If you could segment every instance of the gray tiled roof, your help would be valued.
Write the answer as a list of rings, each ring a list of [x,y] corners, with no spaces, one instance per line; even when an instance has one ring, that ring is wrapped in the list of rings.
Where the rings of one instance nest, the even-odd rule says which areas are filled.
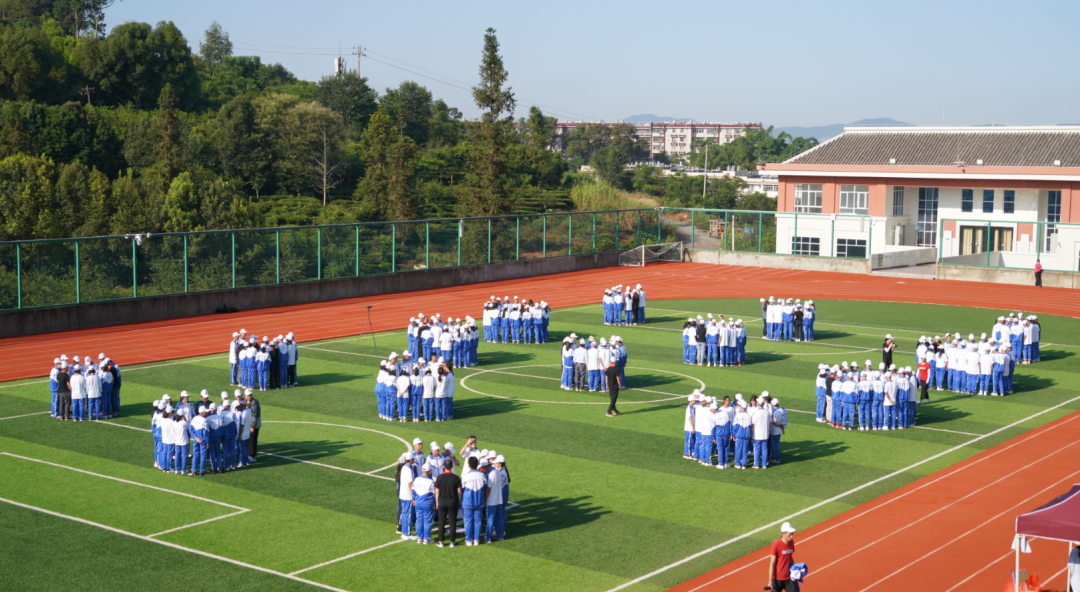
[[[893,157],[899,165],[948,166],[962,160],[967,166],[975,166],[977,159],[983,159],[983,166],[1052,166],[1054,160],[1060,160],[1063,167],[1080,167],[1080,131],[1039,131],[968,132],[964,131],[847,131],[833,139],[786,161],[793,164],[824,165],[888,165]]]

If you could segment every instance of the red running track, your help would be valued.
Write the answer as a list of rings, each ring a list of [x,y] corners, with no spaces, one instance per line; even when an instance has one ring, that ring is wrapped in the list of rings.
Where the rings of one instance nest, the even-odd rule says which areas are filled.
[[[1080,413],[1075,413],[1015,438],[796,534],[795,561],[807,563],[810,571],[803,590],[842,590],[847,592],[931,590],[946,592],[957,590],[1003,590],[1015,565],[1015,554],[1010,549],[1016,516],[1046,503],[1080,481]],[[768,548],[762,549],[673,588],[671,592],[714,592],[724,590],[761,590],[768,581]],[[1022,556],[1021,567],[1040,576],[1044,590],[1064,590],[1063,570],[1069,550],[1065,542],[1037,540],[1031,542],[1033,553]]]
[[[357,335],[366,322],[366,305],[372,305],[371,318],[377,332],[405,327],[408,318],[419,313],[458,317],[481,314],[483,301],[492,295],[544,299],[556,308],[599,303],[604,288],[617,284],[644,284],[650,301],[691,297],[738,298],[774,295],[818,299],[897,301],[956,305],[991,304],[997,309],[1074,316],[1080,316],[1080,290],[989,284],[955,281],[903,279],[863,275],[688,263],[660,263],[641,268],[615,267],[510,280],[252,310],[228,315],[207,315],[0,339],[0,381],[45,376],[60,354],[96,357],[102,351],[122,365],[127,365],[226,352],[231,333],[242,328],[257,335],[293,332],[301,342]]]

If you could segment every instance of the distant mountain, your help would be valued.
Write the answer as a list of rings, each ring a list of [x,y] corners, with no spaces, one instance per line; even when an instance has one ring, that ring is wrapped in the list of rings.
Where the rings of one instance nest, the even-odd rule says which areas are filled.
[[[889,125],[906,126],[911,124],[894,120],[890,118],[872,118],[845,124],[836,124],[812,127],[778,127],[773,130],[774,135],[778,135],[782,132],[786,132],[793,137],[815,137],[819,142],[823,142],[836,136],[843,132],[844,126],[861,125]]]
[[[688,118],[665,117],[657,116],[653,114],[639,114],[623,119],[624,122],[637,124],[640,123],[665,122],[675,121],[678,122],[693,122],[693,120]]]

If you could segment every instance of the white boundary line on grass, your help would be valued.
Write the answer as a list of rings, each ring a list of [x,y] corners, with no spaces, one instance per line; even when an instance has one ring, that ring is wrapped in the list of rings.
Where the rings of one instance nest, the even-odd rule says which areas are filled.
[[[345,590],[303,578],[222,556],[172,543],[141,535],[103,524],[55,512],[4,498],[0,498],[0,502],[6,503],[56,517],[81,523],[163,546],[191,553],[258,571],[274,575],[335,592],[350,592]]]
[[[7,456],[69,470],[102,478],[164,492],[199,500],[226,507],[243,512],[251,511],[250,509],[218,501],[212,499],[141,483],[73,467],[48,461],[6,452],[0,452],[0,455]]]
[[[462,378],[460,386],[468,390],[481,395],[500,399],[536,403],[578,405],[607,405],[608,402],[549,401],[526,399],[483,393],[466,385],[467,379],[487,373],[503,374],[537,379],[552,380],[561,380],[557,378],[529,375],[504,371],[511,369],[538,367],[562,367],[557,365],[547,365],[539,364],[537,365],[515,366],[477,371]],[[647,401],[625,401],[619,404],[644,404],[670,401],[687,396],[665,392],[643,389],[628,388],[622,390],[632,390],[672,396],[667,398]],[[705,383],[699,379],[683,374],[671,371],[633,367],[626,368],[648,370],[667,373],[698,381],[701,385],[701,391],[706,388]]]
[[[245,513],[251,510],[247,509],[220,516],[174,528],[148,535],[148,537],[156,537],[188,528],[227,518]]]
[[[977,442],[1069,404],[1080,400],[1078,396],[1033,414],[1029,416],[936,454],[905,467],[826,499],[779,519],[710,547],[687,557],[624,583],[607,592],[615,592],[640,583],[662,573],[761,532],[829,504],[888,479],[897,476]]]
[[[51,413],[51,411],[43,411],[39,412],[25,414],[0,418],[0,421],[5,420],[19,418],[45,414]]]
[[[981,434],[965,432],[960,431],[929,427],[916,425],[915,428],[920,429],[936,431],[945,432],[975,437],[981,435]],[[806,414],[812,414],[816,415],[816,412],[796,409],[787,409],[787,411],[792,412]]]
[[[312,570],[327,566],[332,564],[384,548],[399,543],[404,542],[408,539],[403,539],[399,538],[390,542],[344,556],[296,571],[292,572],[288,575],[292,576]]]

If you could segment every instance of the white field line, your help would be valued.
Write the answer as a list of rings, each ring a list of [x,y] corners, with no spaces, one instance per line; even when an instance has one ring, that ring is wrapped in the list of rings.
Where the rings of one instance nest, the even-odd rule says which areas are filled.
[[[870,481],[800,510],[778,520],[774,521],[691,555],[687,557],[624,583],[610,590],[610,592],[621,590],[649,579],[676,567],[759,533],[844,498],[852,494],[909,471],[917,467],[957,451],[974,443],[1012,428],[1044,414],[1080,400],[1080,397],[1075,397],[1049,408],[1045,409],[1012,423],[916,462],[906,467]],[[925,483],[924,487],[937,481]],[[909,494],[918,490],[912,490]]]
[[[536,400],[502,396],[481,392],[467,386],[466,381],[470,378],[487,373],[503,374],[537,379],[552,380],[561,380],[560,378],[556,378],[508,372],[501,369],[479,370],[462,378],[460,386],[468,390],[481,395],[500,399],[536,403],[579,405],[607,405],[607,402],[587,402],[553,401]],[[631,390],[671,396],[667,398],[647,401],[626,401],[620,404],[640,404],[664,402],[684,397],[684,395],[646,389],[627,388],[622,390]],[[701,385],[700,390],[704,390],[706,386],[704,382],[699,379],[679,373],[654,369],[645,369],[673,374],[698,381]],[[514,366],[505,368],[510,369],[530,367],[560,367],[553,365],[531,365],[529,366]],[[632,369],[643,369],[636,367],[626,367]]]
[[[270,569],[257,566],[252,564],[164,541],[80,518],[65,515],[55,512],[4,498],[0,498],[0,502],[6,503],[56,517],[81,523],[174,549],[192,553],[202,556],[285,578],[336,592],[349,592],[345,590]]]
[[[394,479],[387,477],[331,465],[317,462],[300,459],[283,455],[262,451],[259,453],[270,456],[300,463],[304,463],[345,472],[377,478],[385,480],[394,481]]]
[[[980,436],[981,434],[950,430],[939,428],[934,428],[916,425],[915,428],[936,431],[946,432],[975,437],[976,436]],[[809,411],[789,408],[787,411],[792,412],[806,414],[812,414],[816,415],[816,411]]]
[[[38,412],[13,416],[5,417],[0,418],[0,421],[5,420],[32,416],[46,414],[51,413],[51,411],[42,411]]]
[[[248,512],[248,508],[244,510],[212,518],[198,522],[182,526],[156,533],[147,536],[149,537],[156,537],[188,528],[204,524],[218,520],[235,516]]]
[[[0,455],[8,456],[24,460],[52,466],[119,482],[195,499],[206,502],[244,512],[250,511],[250,509],[186,493],[154,486],[98,473],[60,464],[6,452],[0,452]]]
[[[898,569],[884,578],[861,590],[860,592],[865,592],[875,587],[884,581],[895,576],[906,569],[940,551],[955,542],[970,535],[974,532],[1006,514],[1011,513],[1031,500],[1041,495],[1065,481],[1070,481],[1079,471],[1075,472],[1032,495],[1020,502],[992,517],[982,523],[959,536],[952,539],[933,550]],[[1018,472],[1024,468],[1016,470],[1012,474]]]
[[[322,563],[296,571],[290,573],[289,575],[292,576],[329,565],[358,556],[396,544],[407,540],[408,539],[399,539],[347,555]]]
[[[129,368],[124,368],[122,372],[130,372],[191,363],[219,358],[227,358],[227,356],[216,354],[201,356],[184,360],[159,364],[136,366]],[[0,388],[5,388],[48,383],[48,380],[40,380],[38,381],[10,383],[0,385]]]

